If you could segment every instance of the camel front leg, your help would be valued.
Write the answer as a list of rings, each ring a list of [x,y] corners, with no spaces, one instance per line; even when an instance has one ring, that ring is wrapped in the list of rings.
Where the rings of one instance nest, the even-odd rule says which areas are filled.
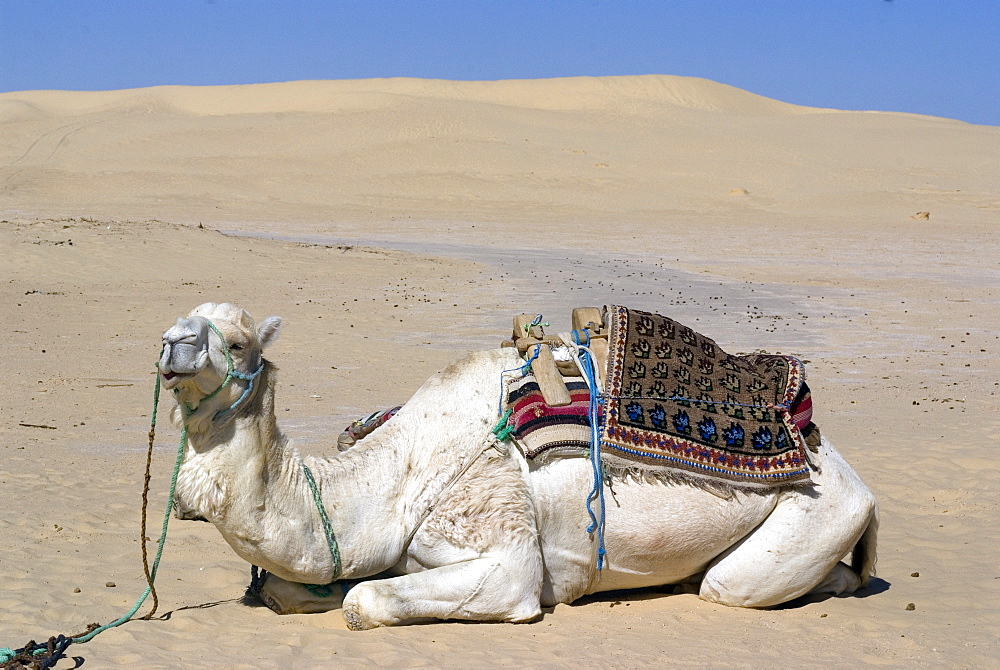
[[[387,579],[362,582],[350,590],[343,603],[343,614],[349,628],[357,630],[415,622],[428,619],[460,619],[486,621],[527,622],[540,616],[541,560],[511,560],[491,554],[459,563]]]

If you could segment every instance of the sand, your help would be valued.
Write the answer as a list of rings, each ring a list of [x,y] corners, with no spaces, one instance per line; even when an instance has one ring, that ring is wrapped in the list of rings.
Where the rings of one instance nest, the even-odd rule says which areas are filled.
[[[139,498],[160,333],[204,300],[237,302],[259,317],[280,314],[287,328],[269,356],[280,366],[279,420],[304,452],[323,453],[350,419],[405,401],[424,379],[466,350],[498,346],[516,312],[539,312],[565,330],[572,306],[618,303],[671,315],[733,350],[793,353],[808,360],[817,422],[877,494],[881,507],[878,576],[867,590],[851,597],[807,599],[770,611],[732,609],[657,591],[612,594],[554,608],[532,625],[444,623],[355,633],[347,630],[339,613],[283,616],[240,603],[249,570],[208,523],[172,522],[157,583],[163,620],[130,622],[70,651],[94,667],[598,667],[761,667],[784,666],[997,667],[1000,614],[998,415],[1000,332],[1000,129],[914,115],[801,108],[698,79],[654,76],[499,82],[372,80],[80,93],[0,93],[0,368],[8,380],[0,390],[0,647],[113,620],[127,610],[144,589],[139,549]],[[178,434],[162,414],[158,427],[150,510],[156,536]]]

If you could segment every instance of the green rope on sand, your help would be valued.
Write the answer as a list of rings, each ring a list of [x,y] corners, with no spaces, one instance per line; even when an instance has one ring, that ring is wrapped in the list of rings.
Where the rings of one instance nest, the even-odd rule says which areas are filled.
[[[165,543],[170,516],[172,509],[179,469],[187,444],[187,427],[185,422],[182,430],[173,472],[157,550],[150,574],[150,583],[140,598],[126,614],[112,622],[98,627],[84,634],[70,638],[72,643],[86,643],[102,632],[126,623],[140,608],[152,590],[152,582],[155,578]],[[151,418],[151,425],[155,428],[157,406],[160,388],[159,373],[157,379],[154,394],[154,403]],[[18,654],[12,649],[4,646],[0,651],[0,664],[8,662]],[[46,651],[46,647],[42,644],[40,648],[30,653],[37,654]]]
[[[187,429],[186,424],[182,429],[181,436],[170,486],[167,503],[161,529],[161,534],[156,555],[150,573],[151,581],[155,580],[166,537],[174,499],[179,468],[182,461],[187,441]],[[138,610],[149,595],[153,587],[147,586],[143,594],[128,613],[116,620],[79,637],[72,638],[75,643],[87,642],[100,633],[106,630],[120,625],[128,621]]]

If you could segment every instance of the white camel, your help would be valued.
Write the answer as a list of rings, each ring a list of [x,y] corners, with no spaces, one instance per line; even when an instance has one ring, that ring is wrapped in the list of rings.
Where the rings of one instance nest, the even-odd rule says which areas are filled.
[[[813,487],[720,495],[695,486],[627,478],[616,480],[608,496],[605,539],[608,560],[603,570],[596,569],[596,538],[589,532],[585,498],[592,485],[592,470],[586,458],[564,458],[539,466],[527,462],[516,448],[498,448],[490,433],[497,419],[500,372],[521,365],[514,348],[472,353],[430,378],[394,418],[349,450],[323,458],[301,457],[277,426],[274,410],[276,370],[261,354],[280,332],[281,318],[272,316],[257,325],[249,314],[235,305],[206,303],[165,332],[159,370],[163,386],[175,393],[174,421],[186,424],[189,445],[177,482],[178,497],[214,524],[239,557],[270,572],[264,598],[279,612],[321,611],[341,607],[350,629],[365,629],[433,619],[527,622],[539,617],[543,608],[601,591],[679,584],[711,602],[747,607],[768,607],[809,593],[850,593],[865,584],[874,567],[877,525],[876,498],[825,437],[820,444]],[[345,586],[322,598],[301,586],[336,580]]]

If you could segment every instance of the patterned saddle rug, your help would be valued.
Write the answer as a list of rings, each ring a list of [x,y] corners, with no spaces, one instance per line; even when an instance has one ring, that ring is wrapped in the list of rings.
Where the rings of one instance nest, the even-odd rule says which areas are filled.
[[[795,357],[759,354],[736,356],[726,353],[712,340],[667,317],[611,305],[608,312],[610,332],[607,380],[599,414],[602,463],[613,474],[641,474],[731,489],[749,489],[808,484],[810,480],[803,429],[811,426],[811,403],[802,363]],[[523,445],[527,457],[534,459],[590,449],[589,393],[583,380],[567,379],[572,401],[568,407],[546,406],[531,375],[509,383],[507,397],[514,437]]]

